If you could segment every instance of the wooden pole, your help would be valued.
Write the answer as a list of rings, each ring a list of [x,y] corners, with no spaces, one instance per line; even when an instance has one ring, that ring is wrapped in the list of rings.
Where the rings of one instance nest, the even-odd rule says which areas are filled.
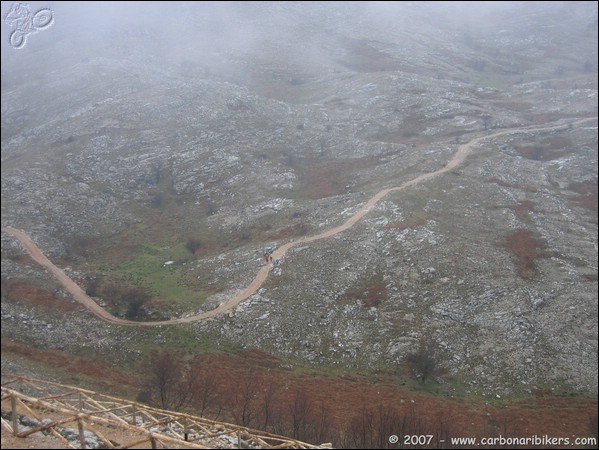
[[[11,393],[11,402],[12,418],[13,434],[15,437],[18,433],[18,422],[17,405],[16,398],[13,393],[12,395]]]
[[[81,447],[79,448],[84,449],[86,448],[85,443],[85,436],[84,429],[82,421],[80,417],[77,417],[78,428],[79,434],[79,438]]]

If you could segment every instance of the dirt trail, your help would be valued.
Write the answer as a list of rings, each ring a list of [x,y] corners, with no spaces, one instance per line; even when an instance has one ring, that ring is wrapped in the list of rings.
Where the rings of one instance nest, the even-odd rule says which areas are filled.
[[[255,293],[266,280],[270,270],[269,265],[264,265],[250,284],[236,295],[213,310],[192,316],[162,321],[146,322],[130,321],[113,316],[92,299],[70,278],[59,268],[54,265],[40,250],[24,231],[8,226],[0,229],[17,238],[25,249],[36,262],[47,269],[59,280],[78,302],[87,308],[94,314],[102,319],[112,323],[131,326],[153,326],[195,322],[213,317],[231,310]],[[481,141],[487,139],[507,134],[565,129],[572,126],[598,119],[594,117],[580,120],[569,124],[546,127],[511,129],[480,137],[461,145],[451,160],[442,168],[434,172],[423,174],[396,187],[384,189],[376,194],[343,224],[319,234],[298,239],[285,244],[274,251],[272,255],[274,259],[281,258],[292,248],[299,245],[327,238],[347,230],[359,221],[384,197],[391,192],[398,191],[421,183],[443,174],[456,168],[463,163],[473,147]]]

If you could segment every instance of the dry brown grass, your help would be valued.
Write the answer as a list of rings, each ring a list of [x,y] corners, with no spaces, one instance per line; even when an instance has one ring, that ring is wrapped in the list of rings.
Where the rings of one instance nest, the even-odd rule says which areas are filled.
[[[394,229],[399,230],[404,230],[410,228],[416,228],[423,225],[428,221],[429,217],[426,212],[422,211],[407,219],[403,221],[393,223],[386,226],[386,228]]]
[[[585,117],[597,117],[597,111],[590,111],[585,113],[553,113],[531,114],[525,114],[524,117],[525,120],[532,123],[536,125],[541,125],[546,124],[557,121],[562,119],[569,118],[575,119]]]
[[[37,287],[33,286],[27,282],[20,280],[10,280],[6,281],[2,279],[2,294],[9,300],[24,303],[32,306],[61,311],[68,312],[75,310],[79,307],[66,299],[57,297],[53,292]]]
[[[69,373],[89,377],[100,387],[106,390],[114,392],[116,386],[118,386],[118,392],[122,393],[135,388],[136,384],[135,378],[125,373],[113,366],[100,361],[70,354],[56,350],[48,349],[40,349],[3,338],[1,344],[2,353],[11,354],[19,357],[23,357],[30,361],[40,364],[40,368],[51,367],[58,369],[62,373]]]
[[[585,208],[589,209],[596,212],[598,211],[598,182],[596,178],[594,181],[581,182],[577,183],[572,183],[569,185],[569,189],[581,195],[574,197],[570,198]]]
[[[215,380],[211,405],[204,414],[208,418],[229,421],[238,413],[243,396],[248,387],[257,386],[256,391],[250,390],[254,397],[246,406],[254,409],[249,425],[262,429],[276,430],[290,436],[294,433],[293,419],[310,420],[326,418],[326,435],[313,435],[315,439],[329,437],[337,446],[343,439],[343,435],[369,411],[378,411],[381,407],[388,411],[396,411],[415,420],[424,434],[435,433],[441,429],[453,436],[487,436],[494,432],[515,436],[541,435],[562,436],[593,436],[592,422],[597,410],[597,399],[544,396],[495,405],[489,402],[437,396],[401,388],[402,376],[389,372],[379,372],[366,375],[355,374],[351,376],[319,375],[283,366],[278,359],[260,350],[247,349],[235,354],[210,353],[198,355],[197,363],[206,368],[211,379]],[[129,390],[129,398],[135,397],[138,388],[135,376],[122,373],[100,362],[75,357],[54,351],[42,350],[3,341],[2,352],[13,352],[59,367],[66,367],[71,372],[81,371],[98,379],[99,392],[114,394],[115,386]],[[268,391],[272,394],[272,421],[264,427],[264,400]]]
[[[495,177],[494,177],[486,181],[489,183],[493,183],[503,187],[513,188],[516,187],[516,186],[499,179]]]
[[[521,218],[525,218],[529,212],[535,211],[534,207],[534,203],[528,200],[523,200],[514,205],[506,206],[515,212],[517,216]]]
[[[376,43],[366,40],[349,38],[345,38],[339,41],[346,52],[344,56],[336,62],[358,72],[368,73],[381,71],[402,69],[406,71],[406,64],[398,61],[390,55],[375,48]]]
[[[533,193],[537,192],[537,189],[531,186],[520,186],[508,183],[498,178],[494,177],[489,179],[485,182],[497,184],[499,186],[510,188],[514,188],[523,190],[527,192],[531,192]]]
[[[534,238],[528,229],[519,229],[506,236],[503,246],[512,252],[517,260],[518,273],[524,279],[533,279],[537,274],[537,269],[535,261],[538,258],[544,258],[554,256],[554,253],[543,251],[548,245]]]
[[[275,232],[266,235],[265,240],[269,241],[289,238],[307,235],[310,231],[310,227],[304,223],[298,223],[300,224],[291,225],[283,228]]]
[[[374,276],[362,279],[353,287],[348,290],[344,296],[348,299],[359,299],[365,307],[369,308],[378,306],[389,297],[388,296],[386,286],[382,274],[376,274]]]
[[[308,163],[307,167],[299,171],[302,188],[301,195],[310,199],[319,199],[341,194],[346,192],[346,185],[350,184],[353,180],[353,172],[375,166],[378,162],[377,158],[369,157],[341,160],[333,160],[313,161]]]
[[[573,144],[571,140],[564,137],[556,136],[543,139],[538,142],[517,146],[516,149],[521,156],[528,159],[539,161],[548,161],[560,158],[569,154],[573,153]]]

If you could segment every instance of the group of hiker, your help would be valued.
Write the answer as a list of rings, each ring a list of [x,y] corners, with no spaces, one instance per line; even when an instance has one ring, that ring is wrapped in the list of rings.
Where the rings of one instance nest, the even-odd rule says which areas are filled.
[[[281,258],[279,258],[273,259],[273,250],[269,250],[264,253],[263,257],[266,265],[270,263],[273,267],[281,264]]]

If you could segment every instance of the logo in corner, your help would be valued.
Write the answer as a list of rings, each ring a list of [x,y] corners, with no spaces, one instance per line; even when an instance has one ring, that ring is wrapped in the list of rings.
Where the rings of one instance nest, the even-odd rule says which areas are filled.
[[[11,46],[16,49],[21,49],[26,45],[28,36],[42,30],[49,28],[54,22],[53,11],[48,8],[43,8],[32,14],[29,4],[19,3],[13,3],[10,10],[5,17],[4,21],[11,29],[9,40]]]

